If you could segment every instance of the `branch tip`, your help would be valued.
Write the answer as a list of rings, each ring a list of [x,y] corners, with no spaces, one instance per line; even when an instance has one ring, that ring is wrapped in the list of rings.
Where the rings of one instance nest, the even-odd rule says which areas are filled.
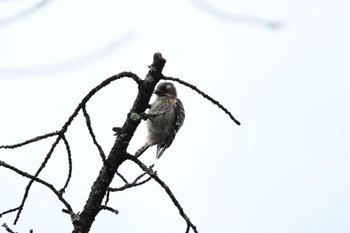
[[[155,53],[153,57],[153,62],[149,67],[151,72],[152,71],[157,71],[161,73],[163,69],[166,62],[166,59],[163,58],[162,54],[158,52],[159,53]]]
[[[241,125],[241,123],[236,119],[235,118],[230,111],[223,106],[220,102],[214,99],[204,92],[200,90],[195,86],[184,81],[178,78],[169,77],[165,77],[164,75],[163,79],[166,80],[168,80],[175,81],[185,86],[186,86],[195,91],[211,102],[225,112],[237,125]]]
[[[100,208],[102,210],[106,210],[111,212],[115,214],[119,214],[119,211],[115,209],[105,205],[101,205]]]

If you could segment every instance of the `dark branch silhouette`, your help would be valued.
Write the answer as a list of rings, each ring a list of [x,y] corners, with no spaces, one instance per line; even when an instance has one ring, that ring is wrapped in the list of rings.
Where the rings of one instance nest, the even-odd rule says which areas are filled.
[[[17,208],[13,208],[5,211],[1,213],[0,214],[0,218],[4,215],[9,214],[9,213],[17,211],[19,208],[20,207],[15,207]]]
[[[72,172],[72,156],[68,140],[66,138],[63,134],[62,136],[62,140],[63,140],[67,151],[68,161],[68,165],[69,167],[67,179],[65,184],[64,185],[64,186],[60,191],[61,194],[63,194],[68,186],[69,183],[71,178]]]
[[[60,192],[56,189],[55,189],[53,185],[35,176],[31,175],[28,173],[21,171],[21,170],[2,161],[0,161],[0,166],[2,166],[11,170],[19,174],[20,175],[30,179],[45,186],[51,190],[58,198],[64,205],[65,207],[69,212],[69,213],[74,214],[74,213],[70,205],[63,197]]]
[[[97,148],[101,157],[103,163],[104,161],[105,163],[105,154],[102,148],[98,142],[97,143],[96,137],[93,131],[92,125],[91,124],[91,120],[89,115],[86,109],[86,106],[83,106],[82,108],[84,116],[86,120],[86,124],[89,131],[89,133],[92,139],[94,144]]]
[[[115,214],[118,214],[119,212],[119,211],[110,207],[105,205],[102,205],[100,206],[101,210],[106,210],[111,212]]]
[[[45,167],[47,163],[51,157],[56,147],[68,129],[69,126],[82,108],[83,108],[93,95],[97,93],[101,89],[108,85],[114,81],[125,77],[132,78],[135,82],[139,82],[140,78],[136,75],[130,72],[122,72],[107,79],[93,89],[86,95],[70,117],[59,132],[51,133],[28,140],[22,143],[12,145],[8,145],[0,146],[0,148],[14,148],[29,144],[52,136],[57,136],[56,140],[55,140],[45,158],[41,165],[33,177],[37,177]],[[27,198],[31,187],[35,179],[31,179],[25,189],[22,201],[19,207],[15,208],[17,212],[16,217],[13,224],[16,224],[20,216]]]
[[[109,188],[108,191],[110,192],[114,192],[123,191],[130,188],[139,186],[144,184],[151,180],[151,177],[149,177],[141,181],[140,181],[147,173],[145,172],[136,177],[133,182],[129,183],[117,170],[116,174],[123,180],[125,184],[123,186],[116,188]],[[154,165],[153,165],[149,167],[152,169]]]
[[[137,164],[140,168],[156,181],[166,192],[176,207],[179,211],[180,215],[183,217],[187,224],[187,227],[186,232],[188,232],[189,228],[192,228],[195,233],[199,233],[198,232],[195,225],[191,222],[189,218],[185,213],[182,207],[175,197],[175,196],[168,186],[159,178],[157,174],[150,169],[134,156],[130,155],[127,158]]]
[[[20,216],[27,198],[29,193],[29,191],[34,181],[36,181],[35,177],[36,179],[38,176],[45,167],[50,158],[59,142],[61,138],[60,134],[52,145],[50,151],[49,151],[41,165],[33,177],[35,178],[33,178],[31,179],[26,187],[24,195],[21,203],[18,210],[16,217],[14,221],[14,224],[16,224]]]
[[[128,116],[123,126],[120,128],[119,133],[111,150],[98,176],[91,189],[91,191],[87,201],[82,211],[79,215],[79,219],[73,223],[74,227],[73,233],[80,233],[89,232],[92,224],[95,218],[101,209],[100,207],[103,200],[118,168],[127,158],[127,149],[130,141],[142,119],[133,117],[136,114],[140,114],[146,111],[150,99],[157,83],[163,77],[162,72],[165,62],[166,62],[160,53],[156,53],[154,56],[153,62],[147,75],[145,80],[138,82],[139,91],[133,105],[128,114]]]
[[[32,185],[35,181],[45,186],[54,193],[64,206],[62,211],[70,215],[73,226],[73,233],[88,233],[96,217],[101,210],[106,210],[116,214],[120,212],[108,204],[111,192],[119,192],[148,183],[152,179],[160,185],[165,191],[175,206],[186,223],[186,233],[192,229],[195,233],[198,233],[196,226],[193,224],[171,190],[159,177],[156,172],[152,170],[153,166],[148,167],[135,157],[126,152],[129,144],[137,128],[141,121],[146,119],[145,112],[149,106],[149,101],[158,82],[163,79],[175,81],[192,89],[216,105],[226,113],[236,124],[240,124],[225,107],[208,95],[191,84],[176,78],[166,77],[161,73],[166,61],[160,53],[155,53],[153,59],[153,63],[149,66],[149,70],[144,80],[141,80],[137,75],[130,72],[122,72],[107,79],[90,91],[82,100],[60,130],[55,132],[42,135],[17,144],[0,146],[0,149],[13,149],[27,145],[51,137],[56,137],[38,170],[32,175],[2,161],[0,161],[0,166],[13,171],[20,175],[30,179],[25,189],[22,201],[19,206],[0,213],[0,217],[8,213],[16,212],[14,224],[18,222],[24,207]],[[99,91],[114,81],[123,78],[131,78],[137,85],[138,89],[138,93],[122,127],[113,127],[116,134],[115,142],[107,156],[98,142],[94,133],[90,116],[86,108],[87,102]],[[93,143],[101,157],[103,164],[99,174],[92,186],[89,196],[81,212],[75,214],[71,206],[63,196],[69,185],[72,175],[73,166],[71,149],[66,133],[69,127],[80,111],[83,113],[88,131]],[[62,189],[57,190],[54,185],[47,182],[43,179],[38,177],[46,166],[52,156],[57,146],[61,141],[64,145],[67,153],[68,161],[68,168],[67,177]],[[130,160],[139,166],[143,172],[130,183],[118,170],[119,166],[127,160]],[[116,188],[109,187],[116,174],[125,184]],[[105,198],[104,205],[102,203]]]
[[[12,233],[16,233],[5,223],[1,226],[4,227],[7,232]]]
[[[237,120],[235,118],[231,113],[230,111],[229,111],[221,104],[216,100],[211,97],[202,91],[200,90],[195,86],[179,79],[177,78],[169,77],[165,77],[162,79],[166,80],[170,80],[175,81],[188,87],[195,91],[211,102],[216,105],[221,109],[238,125],[242,124]]]
[[[0,149],[14,149],[28,144],[42,140],[50,137],[58,135],[58,132],[51,132],[53,133],[49,133],[41,136],[38,136],[32,139],[27,140],[21,143],[10,145],[4,145],[0,146]]]
[[[117,171],[116,170],[116,174],[122,179],[125,184],[128,184],[129,183],[124,176]]]

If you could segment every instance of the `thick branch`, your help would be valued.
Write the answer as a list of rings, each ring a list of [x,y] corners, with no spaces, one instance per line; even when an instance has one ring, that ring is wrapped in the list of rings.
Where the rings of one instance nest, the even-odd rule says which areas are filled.
[[[93,95],[94,95],[100,90],[114,81],[122,78],[127,77],[131,78],[137,83],[141,82],[137,75],[130,72],[121,72],[121,73],[114,75],[107,79],[90,91],[82,100],[71,116],[67,120],[59,132],[55,132],[34,138],[22,143],[14,145],[16,147],[24,145],[33,142],[52,136],[57,135],[57,137],[55,141],[52,145],[44,160],[37,171],[34,176],[38,177],[41,172],[45,167],[52,155],[56,147],[68,129],[68,128],[81,109],[83,108]],[[13,224],[16,224],[19,219],[30,190],[33,183],[33,179],[29,181],[29,182],[25,190],[22,201],[20,205],[15,219]],[[2,148],[7,148],[6,146]]]
[[[165,64],[165,60],[160,53],[156,53],[146,79],[138,82],[139,91],[137,96],[125,122],[118,135],[112,148],[98,176],[91,189],[90,194],[82,212],[80,214],[78,219],[73,223],[74,225],[73,233],[88,233],[95,218],[101,209],[101,204],[109,186],[118,168],[127,158],[126,150],[133,135],[141,120],[134,120],[129,117],[132,113],[136,113],[140,114],[146,110],[153,91],[159,80],[163,77],[162,70]]]

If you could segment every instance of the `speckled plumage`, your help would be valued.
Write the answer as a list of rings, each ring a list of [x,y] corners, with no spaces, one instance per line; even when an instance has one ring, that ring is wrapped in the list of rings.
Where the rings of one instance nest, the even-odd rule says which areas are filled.
[[[171,145],[177,133],[183,124],[185,116],[184,108],[182,102],[177,97],[177,92],[175,87],[172,83],[168,82],[163,82],[159,84],[154,92],[158,96],[155,100],[151,105],[148,114],[152,115],[153,114],[158,115],[147,119],[148,135],[145,143],[135,154],[136,157],[140,156],[143,152],[149,148],[150,146],[157,145],[157,149],[156,158],[159,159],[167,148]]]

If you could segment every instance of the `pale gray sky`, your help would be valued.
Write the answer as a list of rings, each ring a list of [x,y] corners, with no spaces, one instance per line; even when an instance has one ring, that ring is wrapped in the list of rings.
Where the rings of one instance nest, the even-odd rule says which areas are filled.
[[[225,113],[186,87],[176,84],[186,110],[185,123],[172,146],[156,164],[159,176],[169,185],[200,233],[218,232],[261,233],[290,233],[331,232],[344,233],[350,231],[350,174],[349,73],[348,63],[350,59],[349,2],[344,0],[248,1],[127,1],[49,1],[37,10],[7,22],[9,16],[26,9],[40,1],[19,1],[0,1],[0,95],[1,101],[0,144],[11,144],[60,129],[87,92],[108,77],[122,71],[131,71],[143,78],[155,52],[161,52],[167,60],[163,73],[168,76],[177,77],[195,85],[221,102],[243,123],[237,127]],[[112,195],[110,205],[120,211],[118,216],[105,211],[99,214],[90,232],[185,232],[186,225],[164,191],[153,182],[140,187]],[[129,80],[121,80],[111,85],[96,95],[87,105],[97,137],[107,154],[115,140],[111,128],[123,123],[137,91],[135,84]],[[76,212],[82,210],[91,186],[101,166],[100,158],[90,139],[81,113],[68,130],[67,138],[71,141],[73,157],[73,178],[65,196]],[[62,205],[49,190],[37,184],[32,189],[18,224],[10,227],[19,232],[71,232],[70,216],[61,213]],[[36,171],[53,141],[49,139],[17,150],[0,150],[0,159],[31,173]],[[1,186],[0,199],[0,211],[19,206],[27,180],[0,167]],[[59,188],[64,184],[67,172],[67,158],[61,144],[40,177],[52,182]],[[143,143],[146,132],[145,124],[141,124],[128,151],[132,153]],[[121,165],[121,172],[131,180],[141,172],[131,162]],[[151,148],[140,159],[149,165],[155,161],[155,148]],[[260,23],[259,19],[280,23],[284,26],[274,31]],[[1,218],[0,223],[13,223],[14,213]]]

